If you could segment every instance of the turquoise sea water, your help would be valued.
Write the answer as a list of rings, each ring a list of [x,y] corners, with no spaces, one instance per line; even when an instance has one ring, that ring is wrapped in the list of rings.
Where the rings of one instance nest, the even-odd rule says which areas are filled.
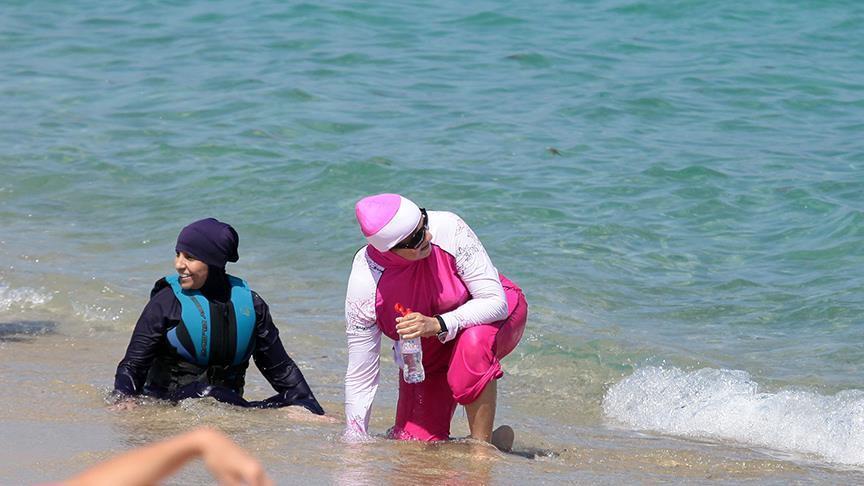
[[[232,267],[270,302],[291,353],[306,366],[328,409],[340,414],[345,360],[342,305],[351,256],[364,243],[353,217],[353,203],[366,194],[398,191],[428,208],[456,211],[476,230],[498,268],[525,288],[532,311],[524,342],[505,363],[500,414],[538,439],[522,448],[551,448],[555,471],[535,477],[550,481],[570,479],[575,434],[621,434],[626,440],[646,434],[739,447],[805,468],[789,474],[857,474],[864,465],[862,312],[864,299],[864,5],[850,1],[792,2],[625,1],[477,2],[331,2],[325,5],[272,2],[76,2],[5,2],[0,20],[0,335],[0,359],[7,382],[32,363],[21,356],[52,336],[100,345],[105,360],[72,380],[85,389],[104,392],[153,281],[172,270],[173,241],[182,225],[209,215],[229,222],[241,233],[241,260]],[[393,407],[393,386],[375,407],[385,429]],[[608,439],[587,439],[586,449],[605,448]],[[5,391],[7,403],[26,403],[28,398]],[[660,466],[659,479],[685,477]],[[770,466],[759,474],[781,481]],[[624,466],[624,480],[642,477]]]

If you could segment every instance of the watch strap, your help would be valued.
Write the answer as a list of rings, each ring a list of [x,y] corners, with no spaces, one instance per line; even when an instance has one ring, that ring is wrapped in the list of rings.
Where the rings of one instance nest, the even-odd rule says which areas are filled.
[[[434,316],[438,321],[440,326],[440,330],[438,334],[440,337],[443,333],[445,336],[448,331],[448,329],[444,320],[440,315],[436,315]]]

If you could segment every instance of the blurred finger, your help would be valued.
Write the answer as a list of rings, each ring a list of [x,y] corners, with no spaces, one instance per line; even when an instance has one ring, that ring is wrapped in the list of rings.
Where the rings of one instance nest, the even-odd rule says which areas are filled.
[[[256,465],[249,468],[244,472],[243,484],[254,486],[260,486],[265,484],[266,475],[262,467]]]
[[[252,484],[259,486],[264,486],[273,485],[263,468],[261,468],[256,476],[255,480]]]
[[[237,474],[232,474],[225,477],[220,478],[219,483],[220,485],[229,486],[243,486],[249,484],[241,475]]]

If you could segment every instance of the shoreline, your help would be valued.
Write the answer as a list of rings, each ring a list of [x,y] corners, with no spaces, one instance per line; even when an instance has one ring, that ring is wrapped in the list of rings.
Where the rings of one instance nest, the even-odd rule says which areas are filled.
[[[176,406],[157,404],[144,405],[125,413],[109,409],[104,401],[115,364],[111,355],[126,338],[121,332],[99,333],[87,338],[68,337],[60,333],[33,336],[27,341],[0,341],[0,380],[9,384],[0,395],[2,436],[18,438],[14,455],[5,454],[0,464],[0,481],[32,483],[57,479],[68,471],[86,466],[127,448],[160,439],[201,424],[218,427],[258,456],[275,478],[306,476],[314,483],[387,482],[395,472],[404,478],[427,481],[458,480],[511,484],[514,478],[536,482],[641,482],[645,481],[686,482],[707,480],[744,481],[755,480],[769,484],[796,481],[852,482],[864,480],[864,469],[838,467],[810,458],[738,444],[666,436],[595,424],[551,428],[541,415],[522,421],[509,401],[499,408],[498,423],[511,423],[517,432],[513,453],[496,453],[482,461],[472,457],[470,441],[458,440],[445,443],[405,443],[381,438],[392,422],[393,394],[382,393],[376,400],[371,426],[378,438],[366,444],[345,444],[339,439],[343,425],[337,388],[329,384],[322,388],[322,405],[339,423],[319,423],[286,410],[243,410],[208,400],[187,400]],[[268,386],[257,371],[249,373],[249,395],[265,394]],[[208,484],[206,475],[192,468],[176,478],[190,484]],[[454,436],[467,435],[464,417],[457,409],[452,428]],[[347,459],[357,454],[364,458],[361,465]],[[112,353],[96,352],[110,346]],[[75,368],[67,364],[77,359]]]

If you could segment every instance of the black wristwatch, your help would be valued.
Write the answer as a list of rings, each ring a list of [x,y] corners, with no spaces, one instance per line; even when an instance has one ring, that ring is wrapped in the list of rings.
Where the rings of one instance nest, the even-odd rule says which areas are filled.
[[[437,337],[441,340],[447,336],[448,330],[444,320],[440,315],[435,315],[434,317],[438,320],[441,330],[438,332]]]

